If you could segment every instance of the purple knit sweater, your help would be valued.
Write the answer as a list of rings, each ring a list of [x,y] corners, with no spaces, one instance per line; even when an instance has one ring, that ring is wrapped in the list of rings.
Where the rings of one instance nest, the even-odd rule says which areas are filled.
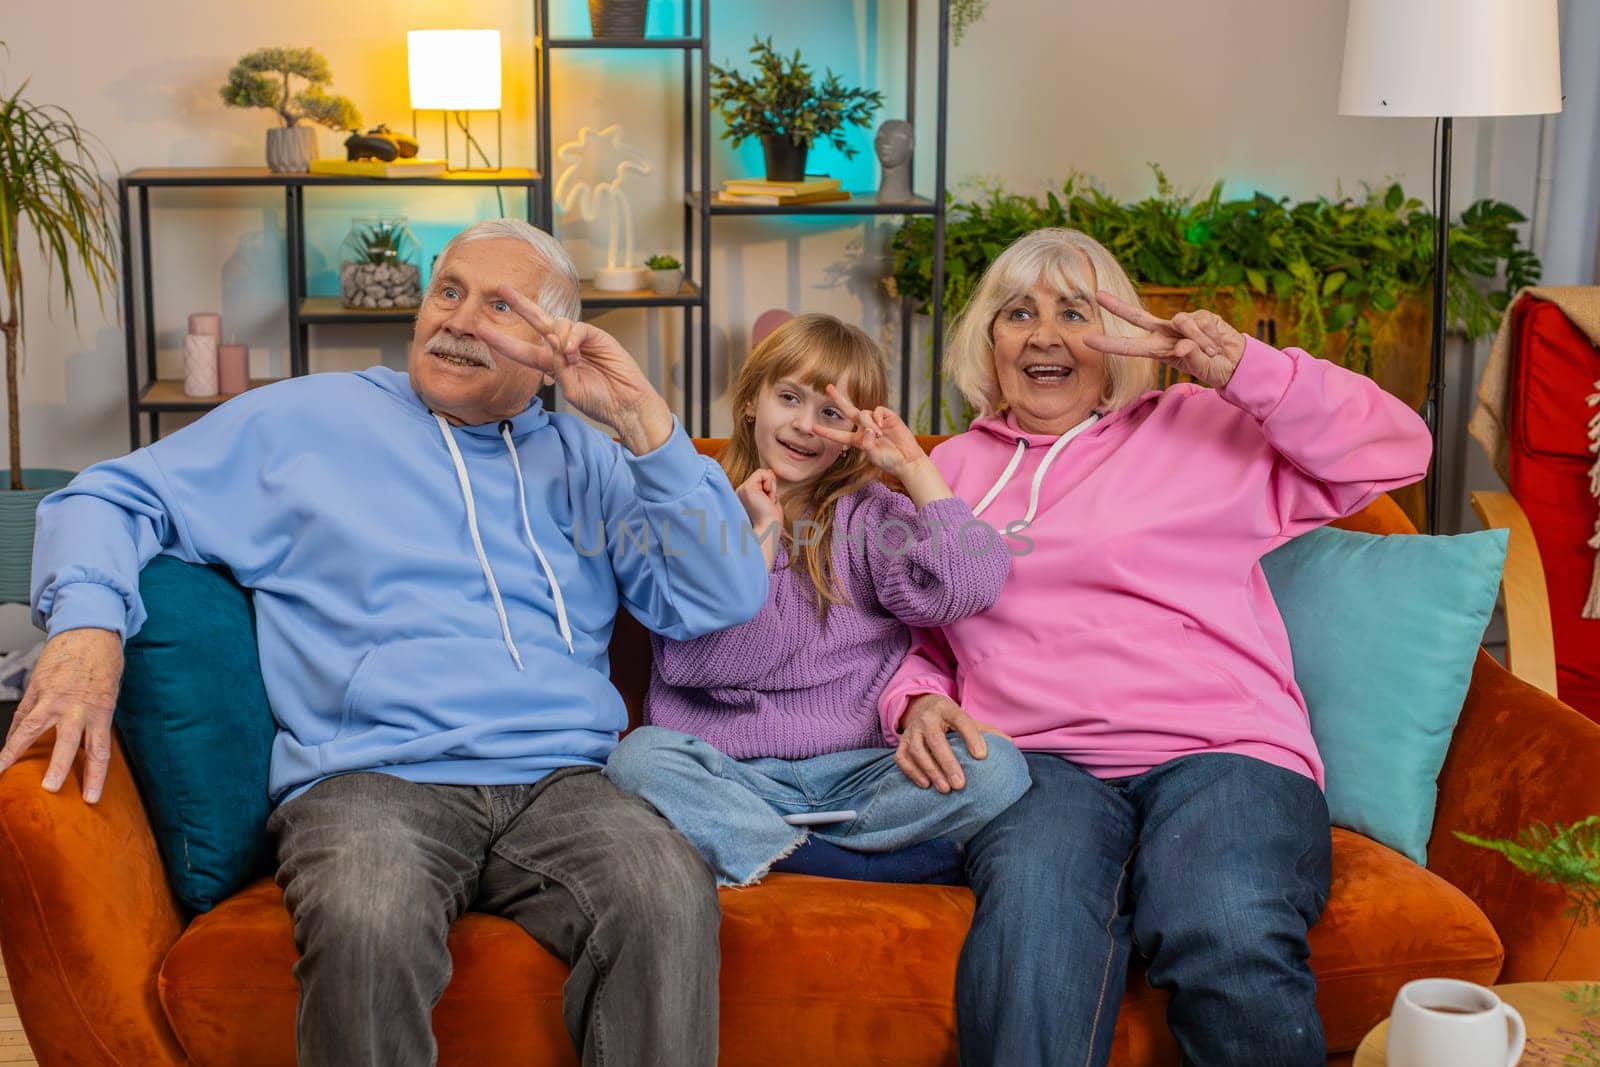
[[[684,642],[652,636],[654,658],[646,714],[652,724],[695,735],[735,758],[771,757],[798,759],[838,751],[883,746],[876,699],[910,647],[907,626],[938,627],[989,609],[998,598],[1010,568],[1010,556],[1002,539],[976,525],[969,506],[959,498],[947,498],[917,509],[909,498],[877,482],[838,502],[835,514],[833,557],[836,581],[849,603],[832,605],[825,625],[808,595],[807,581],[788,565],[780,546],[764,608],[748,623]]]

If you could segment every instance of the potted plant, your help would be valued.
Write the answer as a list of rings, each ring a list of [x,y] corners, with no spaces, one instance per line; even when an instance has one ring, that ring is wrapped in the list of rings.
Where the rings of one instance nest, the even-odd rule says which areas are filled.
[[[1600,815],[1593,815],[1566,825],[1534,825],[1512,838],[1487,839],[1460,832],[1454,835],[1464,842],[1499,853],[1518,870],[1543,883],[1559,888],[1568,899],[1568,913],[1580,926],[1600,921]],[[1568,1045],[1562,1054],[1561,1064],[1600,1067],[1600,985],[1587,983],[1563,995],[1587,1020],[1587,1026],[1563,1030]]]
[[[341,294],[344,307],[374,309],[414,308],[420,306],[422,293],[418,243],[401,215],[355,219],[341,247]]]
[[[1278,346],[1293,344],[1372,376],[1409,402],[1420,403],[1425,382],[1428,320],[1425,303],[1432,284],[1432,216],[1397,184],[1367,189],[1361,198],[1317,198],[1296,203],[1257,192],[1253,197],[1224,201],[1220,181],[1201,198],[1178,194],[1156,166],[1157,194],[1128,204],[1112,198],[1076,174],[1042,200],[984,185],[971,200],[952,199],[946,230],[944,311],[959,313],[986,265],[1014,238],[1044,225],[1080,228],[1103,243],[1129,271],[1155,313],[1165,316],[1195,306],[1211,306],[1247,333],[1270,332]],[[1514,226],[1524,217],[1512,206],[1484,199],[1468,208],[1450,230],[1450,319],[1471,341],[1493,330],[1512,292],[1539,279],[1538,259],[1520,245]],[[896,289],[925,307],[931,292],[933,223],[926,217],[906,221],[892,241],[892,275]],[[1492,284],[1503,268],[1504,285]]]
[[[0,602],[27,602],[36,504],[71,479],[73,472],[22,467],[18,370],[25,347],[24,277],[21,238],[24,228],[31,230],[47,279],[58,279],[54,290],[76,323],[78,293],[75,277],[87,280],[101,302],[114,277],[117,250],[111,190],[100,176],[99,144],[62,108],[25,99],[26,81],[14,92],[0,98],[0,265],[5,301],[0,330],[4,337],[6,390],[10,455],[9,489],[0,493]]]
[[[763,146],[768,181],[798,181],[804,178],[806,156],[812,144],[821,137],[850,159],[857,153],[844,136],[848,126],[866,126],[883,103],[882,92],[845,87],[830,69],[819,86],[797,51],[787,58],[775,52],[770,39],[756,38],[748,51],[756,67],[755,77],[747,78],[739,71],[710,64],[712,101],[727,124],[722,136],[737,146],[749,138],[759,138]]]
[[[595,37],[615,37],[640,38],[644,36],[648,10],[648,0],[589,0],[588,6],[592,33]]]
[[[275,111],[285,125],[267,131],[266,157],[269,169],[276,173],[306,173],[316,153],[315,132],[309,125],[300,125],[304,119],[338,130],[352,130],[360,127],[360,113],[346,97],[327,94],[324,87],[332,81],[327,59],[310,47],[278,47],[257,50],[241,58],[228,74],[228,83],[219,90],[226,106],[267,108]],[[298,77],[306,82],[305,87],[295,92],[292,79]]]
[[[673,256],[662,254],[649,256],[645,265],[651,272],[651,290],[659,295],[670,296],[677,294],[681,286],[683,275],[681,262]]]

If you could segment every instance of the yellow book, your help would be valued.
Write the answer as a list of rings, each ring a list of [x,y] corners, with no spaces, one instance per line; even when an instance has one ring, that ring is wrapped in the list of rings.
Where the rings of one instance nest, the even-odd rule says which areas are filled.
[[[310,173],[317,174],[382,178],[405,177],[426,177],[442,175],[447,170],[446,159],[401,158],[390,162],[370,159],[353,161],[335,158],[313,160],[310,164]]]
[[[840,179],[828,177],[812,177],[797,182],[769,181],[763,179],[728,179],[723,182],[723,192],[736,195],[796,196],[838,190],[841,186]]]
[[[852,195],[841,190],[825,190],[812,193],[790,196],[762,194],[737,194],[726,192],[718,192],[714,199],[714,203],[731,206],[781,206],[800,205],[850,200]]]

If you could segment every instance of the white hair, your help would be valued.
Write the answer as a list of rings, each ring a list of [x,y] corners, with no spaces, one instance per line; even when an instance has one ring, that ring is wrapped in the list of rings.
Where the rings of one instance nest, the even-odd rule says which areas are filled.
[[[946,375],[981,416],[991,416],[1006,408],[994,366],[993,322],[1002,308],[1041,281],[1063,293],[1107,291],[1128,303],[1143,307],[1136,288],[1110,251],[1083,232],[1064,228],[1041,228],[1017,238],[986,269],[966,307],[951,326],[945,360]],[[1104,357],[1105,379],[1099,410],[1109,412],[1121,409],[1154,386],[1154,366],[1150,360],[1109,354]],[[1146,332],[1097,307],[1102,332],[1113,337],[1143,337]]]
[[[532,295],[536,302],[554,317],[577,320],[581,313],[578,272],[575,264],[563,246],[549,233],[523,220],[512,218],[498,218],[478,222],[458,233],[447,242],[438,258],[442,264],[459,245],[473,241],[493,239],[511,239],[521,241],[531,248],[542,270],[544,281],[539,293]],[[434,281],[439,276],[435,270]]]

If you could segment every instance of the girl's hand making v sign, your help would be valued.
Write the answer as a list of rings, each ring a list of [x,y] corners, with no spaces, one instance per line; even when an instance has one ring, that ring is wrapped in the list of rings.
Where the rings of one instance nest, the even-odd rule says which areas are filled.
[[[860,450],[874,466],[898,479],[917,507],[955,495],[920,446],[911,430],[891,408],[880,406],[869,411],[856,408],[845,393],[830,383],[825,390],[844,416],[855,425],[855,430],[845,430],[816,424],[813,432],[835,443]]]

